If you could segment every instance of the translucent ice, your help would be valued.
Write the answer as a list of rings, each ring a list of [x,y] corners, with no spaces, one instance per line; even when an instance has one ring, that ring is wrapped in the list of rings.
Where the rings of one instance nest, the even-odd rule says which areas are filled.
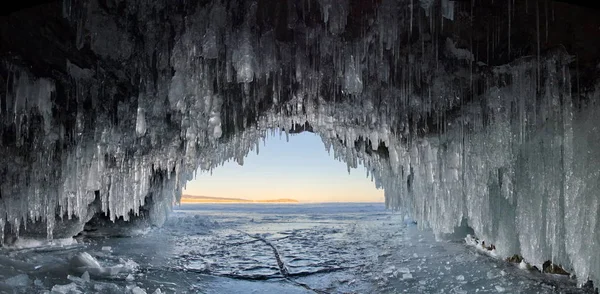
[[[21,274],[5,279],[3,282],[10,286],[15,287],[25,287],[29,286],[32,282],[28,275],[26,274]]]

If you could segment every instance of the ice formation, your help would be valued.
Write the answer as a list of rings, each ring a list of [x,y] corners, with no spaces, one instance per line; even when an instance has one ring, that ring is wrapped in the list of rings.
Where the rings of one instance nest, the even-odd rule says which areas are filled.
[[[160,226],[186,183],[198,167],[208,171],[231,159],[240,162],[270,132],[312,131],[322,137],[325,147],[352,168],[362,163],[378,186],[385,189],[387,206],[407,213],[421,225],[440,233],[450,233],[465,220],[478,236],[496,245],[498,255],[522,254],[529,263],[540,265],[546,260],[572,268],[583,283],[588,277],[600,281],[600,249],[599,212],[600,154],[598,54],[581,48],[599,48],[598,31],[588,32],[583,23],[599,24],[595,13],[557,2],[542,10],[538,2],[481,0],[469,4],[447,0],[334,1],[330,0],[238,1],[81,1],[66,0],[1,17],[4,24],[1,37],[0,96],[0,243],[20,235],[59,238],[75,236],[90,221],[122,222],[138,220]],[[576,32],[566,31],[562,22],[570,22]]]

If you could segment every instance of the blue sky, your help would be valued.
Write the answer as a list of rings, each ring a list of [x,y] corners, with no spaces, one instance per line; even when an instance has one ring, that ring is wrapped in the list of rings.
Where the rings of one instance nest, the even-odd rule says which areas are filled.
[[[188,183],[184,194],[223,197],[243,198],[255,200],[265,199],[292,198],[304,202],[380,202],[384,201],[383,190],[375,189],[375,184],[367,177],[365,168],[361,166],[348,174],[346,164],[333,159],[333,154],[328,154],[319,136],[308,132],[304,132],[289,137],[289,142],[286,142],[285,133],[281,138],[277,135],[268,137],[264,145],[261,141],[259,156],[255,152],[251,153],[245,158],[243,167],[232,160],[213,170],[212,175],[208,173],[198,173],[196,178]]]

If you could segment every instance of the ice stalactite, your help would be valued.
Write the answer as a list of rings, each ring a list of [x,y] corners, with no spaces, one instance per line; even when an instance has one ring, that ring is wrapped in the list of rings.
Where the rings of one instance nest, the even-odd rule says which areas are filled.
[[[183,1],[64,1],[61,5],[49,4],[44,17],[30,18],[29,12],[17,12],[8,20],[13,31],[3,31],[0,100],[0,177],[0,238],[26,234],[51,238],[77,234],[86,223],[104,220],[117,223],[142,219],[148,224],[160,225],[196,169],[210,170],[231,159],[242,164],[246,154],[256,149],[269,131],[288,134],[304,130],[320,134],[326,148],[351,169],[364,164],[377,186],[385,189],[387,207],[403,211],[438,234],[450,233],[466,221],[479,237],[495,244],[500,255],[521,254],[534,265],[549,260],[573,269],[582,282],[589,277],[600,280],[600,262],[591,256],[600,249],[598,227],[598,143],[599,79],[595,75],[598,56],[575,50],[596,46],[598,40],[560,31],[560,25],[548,20],[548,8],[528,14],[523,3],[510,2],[508,8],[497,1],[483,0],[466,5],[444,0],[390,0],[369,2],[319,0],[289,1]],[[573,91],[573,64],[583,67],[589,76]],[[598,22],[595,15],[580,11],[571,15],[585,19]],[[547,44],[541,42],[541,19],[546,21]],[[51,26],[54,30],[39,32],[28,23]],[[559,46],[574,39],[587,45]],[[43,48],[35,56],[29,48]]]

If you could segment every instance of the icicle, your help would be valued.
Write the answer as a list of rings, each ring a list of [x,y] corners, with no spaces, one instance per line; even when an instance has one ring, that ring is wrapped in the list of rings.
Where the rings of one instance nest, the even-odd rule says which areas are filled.
[[[508,3],[508,57],[510,60],[511,54],[511,40],[512,18],[512,8],[511,4],[513,0],[509,0]],[[488,63],[489,65],[489,61],[488,59]]]
[[[545,32],[546,42],[548,42],[549,32],[549,23],[548,18],[549,20],[548,13],[549,13],[548,8],[548,0],[545,0]]]
[[[541,78],[541,60],[540,62],[541,55],[540,34],[540,27],[539,6],[539,1],[536,0],[536,28],[537,48],[537,88],[539,91],[541,84],[540,86]]]
[[[20,234],[20,229],[21,223],[19,218],[15,218],[12,222],[12,228],[16,238],[19,238]]]
[[[4,216],[0,215],[0,246],[4,245],[5,229],[5,225]]]
[[[413,20],[414,8],[413,1],[415,0],[411,0],[409,8],[410,10],[410,26],[409,33],[412,34],[413,30]]]
[[[71,15],[71,13],[72,5],[71,0],[63,0],[62,3],[63,4],[62,7],[63,17],[69,19]]]
[[[137,111],[136,126],[136,132],[138,137],[143,136],[146,132],[146,123],[144,111],[141,107],[138,107]]]
[[[446,0],[442,0],[442,16],[452,21],[454,20],[454,1]],[[442,20],[442,29],[443,27],[443,18]]]

